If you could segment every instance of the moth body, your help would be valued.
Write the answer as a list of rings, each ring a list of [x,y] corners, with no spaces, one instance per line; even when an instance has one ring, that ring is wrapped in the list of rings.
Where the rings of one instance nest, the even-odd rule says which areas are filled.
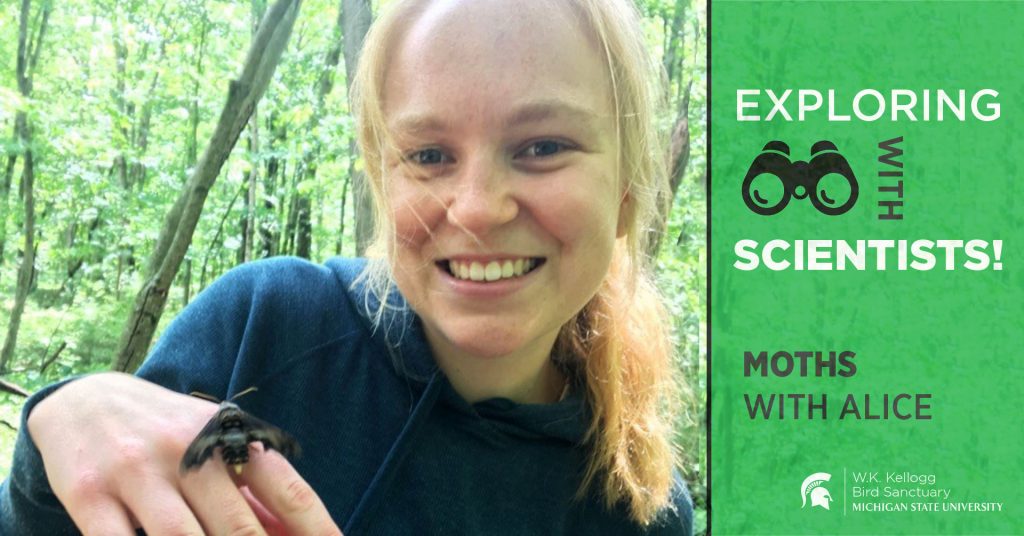
[[[180,467],[182,473],[200,466],[220,448],[221,456],[226,465],[232,466],[236,474],[240,474],[243,466],[249,459],[249,444],[253,442],[261,442],[265,449],[277,450],[287,457],[297,456],[300,451],[298,444],[291,436],[274,426],[248,414],[232,402],[223,401],[217,412],[204,427],[190,445],[184,454]]]

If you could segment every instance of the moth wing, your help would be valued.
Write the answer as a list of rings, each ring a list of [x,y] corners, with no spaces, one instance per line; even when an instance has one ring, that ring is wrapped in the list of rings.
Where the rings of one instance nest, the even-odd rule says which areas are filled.
[[[219,444],[221,440],[221,411],[218,411],[206,424],[186,450],[182,459],[179,469],[182,474],[190,470],[200,466],[213,455],[215,449]]]
[[[298,442],[291,436],[279,428],[267,422],[245,413],[242,418],[246,429],[247,439],[250,442],[258,441],[262,443],[265,449],[271,449],[276,450],[289,459],[302,454]]]

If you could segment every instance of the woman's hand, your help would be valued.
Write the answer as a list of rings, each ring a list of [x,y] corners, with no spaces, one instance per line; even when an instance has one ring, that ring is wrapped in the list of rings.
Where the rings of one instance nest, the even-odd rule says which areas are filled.
[[[218,456],[182,476],[178,469],[185,449],[217,410],[217,404],[177,393],[128,375],[117,373],[103,373],[76,380],[53,393],[34,407],[28,419],[28,429],[42,456],[51,488],[85,535],[134,535],[134,528],[142,527],[150,536],[194,534],[256,535],[261,534],[341,534],[318,496],[279,453],[254,448],[241,476],[234,479]]]

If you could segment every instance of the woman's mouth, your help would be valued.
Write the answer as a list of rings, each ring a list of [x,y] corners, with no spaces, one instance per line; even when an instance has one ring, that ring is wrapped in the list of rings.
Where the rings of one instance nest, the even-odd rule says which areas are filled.
[[[521,258],[497,259],[483,262],[451,259],[441,260],[436,263],[440,268],[456,279],[478,282],[490,282],[521,277],[535,270],[545,263],[546,259],[542,257],[519,257]]]

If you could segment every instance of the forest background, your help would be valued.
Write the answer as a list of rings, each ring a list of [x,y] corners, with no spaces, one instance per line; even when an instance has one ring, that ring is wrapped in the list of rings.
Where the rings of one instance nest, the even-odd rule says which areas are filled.
[[[282,1],[162,0],[0,0],[0,342],[0,479],[8,473],[24,395],[61,378],[104,370],[134,371],[164,325],[215,278],[239,263],[275,255],[294,255],[320,262],[334,255],[361,255],[373,230],[348,101],[348,72],[353,72],[365,31],[385,0],[330,0]],[[674,321],[678,363],[693,395],[677,428],[677,444],[686,457],[682,471],[695,497],[700,533],[706,507],[705,397],[706,387],[706,9],[702,0],[635,0],[644,17],[649,51],[664,65],[670,102],[659,121],[671,135],[672,199],[666,231],[651,254]],[[282,10],[257,30],[267,10]]]

